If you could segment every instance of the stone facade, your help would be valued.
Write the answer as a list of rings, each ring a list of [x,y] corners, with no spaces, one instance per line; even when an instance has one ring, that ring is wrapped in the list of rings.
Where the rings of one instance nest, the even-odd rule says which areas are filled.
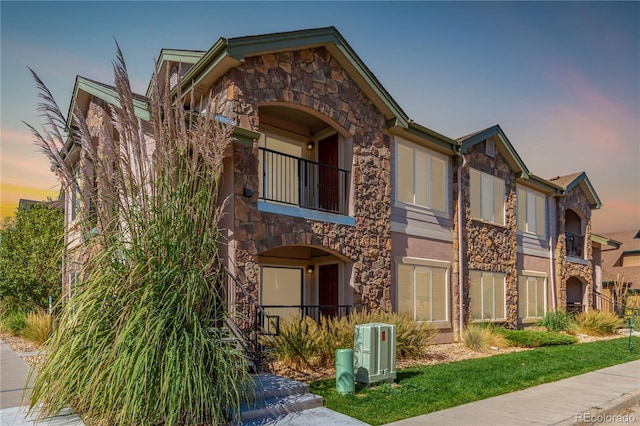
[[[517,272],[516,263],[517,255],[516,198],[516,176],[505,159],[500,152],[496,151],[494,158],[485,155],[485,142],[481,142],[470,148],[466,155],[467,165],[462,170],[463,204],[463,245],[465,255],[463,269],[465,285],[465,293],[463,297],[465,309],[464,316],[467,322],[471,320],[471,303],[469,292],[470,286],[469,271],[474,270],[505,273],[506,277],[505,288],[506,315],[505,326],[517,328]],[[497,225],[472,218],[470,200],[469,167],[503,179],[505,184],[505,225]],[[457,279],[458,264],[457,257],[458,244],[457,219],[456,213],[454,239],[454,273]],[[454,296],[458,298],[458,289],[454,289]]]
[[[556,295],[558,308],[562,309],[566,309],[567,305],[567,281],[573,277],[579,279],[582,283],[586,285],[585,290],[588,296],[588,306],[592,306],[593,298],[593,274],[591,230],[591,208],[588,201],[578,185],[567,192],[565,196],[560,198],[557,204],[558,232],[558,237],[555,251],[556,267],[556,278],[557,286]],[[575,261],[568,260],[566,255],[565,226],[565,213],[569,208],[578,214],[583,222],[583,233],[585,241],[585,258],[583,263],[579,263]]]
[[[289,245],[312,245],[340,254],[352,261],[353,302],[356,309],[378,309],[391,310],[391,240],[389,219],[391,210],[390,165],[390,137],[384,133],[386,125],[385,119],[336,60],[323,47],[304,50],[246,58],[244,65],[229,72],[213,88],[217,111],[240,126],[258,132],[260,121],[259,110],[261,105],[279,105],[301,110],[320,118],[353,143],[353,162],[346,167],[351,169],[352,207],[351,215],[355,218],[355,226],[342,225],[258,211],[258,141],[248,144],[234,143],[235,261],[238,275],[255,295],[259,285],[259,269],[258,256],[266,250]],[[256,195],[249,198],[243,196],[244,187]]]

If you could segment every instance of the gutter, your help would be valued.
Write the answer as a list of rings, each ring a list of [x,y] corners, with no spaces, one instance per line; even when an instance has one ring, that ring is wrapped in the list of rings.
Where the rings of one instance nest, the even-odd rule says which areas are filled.
[[[467,164],[466,158],[462,153],[458,152],[455,154],[462,159],[462,163],[457,171],[458,197],[458,250],[459,272],[458,276],[459,294],[459,338],[461,341],[464,324],[464,300],[463,296],[464,288],[463,248],[462,239],[463,234],[462,229],[462,216],[463,218],[462,209],[462,178],[461,176],[462,170]]]

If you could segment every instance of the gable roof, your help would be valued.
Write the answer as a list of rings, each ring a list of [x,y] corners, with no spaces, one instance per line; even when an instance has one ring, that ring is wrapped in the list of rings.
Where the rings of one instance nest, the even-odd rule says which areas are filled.
[[[602,207],[602,204],[594,188],[590,182],[585,172],[579,172],[568,175],[559,176],[549,179],[549,181],[563,188],[565,193],[578,186],[579,186],[587,198],[592,209],[598,209]]]
[[[211,85],[230,70],[242,65],[246,58],[256,56],[319,47],[323,47],[327,49],[387,120],[387,126],[397,132],[404,132],[411,137],[422,139],[453,151],[452,147],[457,145],[456,141],[412,121],[350,46],[336,28],[327,27],[232,38],[228,39],[222,38],[215,42],[210,49],[202,54],[199,59],[182,77],[181,90],[186,101],[193,90],[195,99],[205,95]],[[178,89],[173,89],[172,94],[176,93]]]
[[[67,117],[68,124],[70,124],[73,117],[74,110],[77,104],[82,110],[87,109],[91,96],[94,96],[117,107],[120,107],[117,91],[114,86],[109,85],[80,76],[76,76],[76,79]],[[139,94],[133,93],[133,103],[136,116],[146,121],[150,121],[150,114],[148,104],[148,98]]]
[[[487,139],[493,136],[497,137],[498,142],[496,146],[501,153],[505,158],[510,167],[516,172],[516,176],[520,178],[528,179],[530,172],[499,125],[494,126],[481,130],[457,139],[460,144],[460,152],[465,153],[472,147],[479,143],[483,142]]]
[[[163,79],[165,75],[166,67],[165,67],[169,62],[173,62],[187,64],[194,64],[198,62],[206,52],[197,50],[166,49],[161,49],[159,57],[156,63],[156,67],[155,72],[159,79]],[[147,98],[151,96],[152,86],[153,81],[151,78],[146,93]]]

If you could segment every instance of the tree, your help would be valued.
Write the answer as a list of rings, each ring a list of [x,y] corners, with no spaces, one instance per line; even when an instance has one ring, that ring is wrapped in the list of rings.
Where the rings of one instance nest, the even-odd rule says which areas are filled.
[[[26,309],[37,307],[47,308],[49,295],[55,300],[61,295],[61,272],[63,241],[64,219],[61,209],[52,207],[46,203],[38,203],[27,209],[18,207],[14,216],[5,217],[0,229],[0,298],[3,302]]]

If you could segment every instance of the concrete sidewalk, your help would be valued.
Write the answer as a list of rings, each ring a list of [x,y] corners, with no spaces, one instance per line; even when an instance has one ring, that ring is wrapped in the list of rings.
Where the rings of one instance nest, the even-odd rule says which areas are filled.
[[[571,425],[583,422],[589,424],[596,415],[617,414],[627,408],[640,403],[640,360],[638,360],[550,383],[432,413],[403,420],[388,424],[393,426],[450,425]],[[640,417],[634,421],[640,422]]]
[[[0,339],[0,426],[10,426],[33,425],[43,426],[66,425],[75,426],[84,424],[80,418],[69,409],[65,410],[56,416],[39,421],[34,421],[33,416],[27,417],[28,392],[31,387],[31,383],[27,383],[27,378],[31,368],[6,344]],[[23,391],[27,391],[23,401]]]

